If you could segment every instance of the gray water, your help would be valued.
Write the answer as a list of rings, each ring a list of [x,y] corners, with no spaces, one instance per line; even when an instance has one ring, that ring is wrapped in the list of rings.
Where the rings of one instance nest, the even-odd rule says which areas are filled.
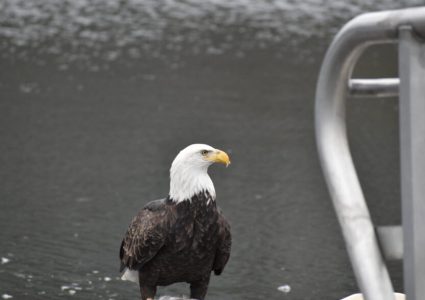
[[[341,25],[357,14],[368,11],[422,5],[423,1],[388,1],[375,4],[365,0],[340,2],[319,0],[297,1],[212,0],[52,1],[0,0],[0,258],[0,296],[27,299],[138,299],[138,286],[118,280],[118,247],[131,218],[147,202],[167,195],[168,189],[168,169],[176,153],[188,144],[202,142],[225,150],[231,155],[232,165],[226,169],[213,165],[210,172],[216,187],[218,203],[231,223],[234,242],[230,261],[222,276],[212,278],[207,299],[337,299],[358,291],[318,162],[315,146],[313,120],[314,89],[322,57],[332,37]],[[353,100],[348,105],[349,132],[354,156],[374,220],[378,225],[400,223],[397,99]],[[355,73],[360,76],[396,76],[396,50],[392,45],[368,50]],[[403,291],[401,264],[393,263],[389,265],[396,291]],[[160,295],[188,295],[187,286],[180,284],[158,290]],[[289,294],[278,290],[282,284],[291,286]]]

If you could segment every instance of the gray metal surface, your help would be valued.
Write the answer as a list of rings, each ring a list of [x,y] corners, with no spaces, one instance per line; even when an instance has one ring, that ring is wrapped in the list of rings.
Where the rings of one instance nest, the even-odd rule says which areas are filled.
[[[398,37],[399,27],[408,24],[412,26],[416,32],[425,34],[425,8],[409,9],[365,14],[357,17],[345,25],[335,38],[327,52],[320,71],[316,92],[316,102],[315,115],[317,144],[321,163],[325,177],[344,237],[349,255],[359,287],[367,300],[383,300],[394,299],[393,290],[389,275],[380,251],[374,229],[349,149],[346,131],[345,103],[348,90],[348,83],[356,61],[366,47],[373,44],[395,42]]]
[[[377,226],[376,230],[381,249],[384,256],[386,260],[399,260],[403,259],[403,231],[402,226]]]
[[[399,71],[401,80],[400,93],[400,140],[402,211],[402,219],[404,234],[404,282],[407,299],[424,299],[425,295],[425,236],[424,232],[425,226],[425,101],[425,46],[415,36],[410,26],[400,27],[399,58]]]
[[[399,78],[379,78],[375,79],[353,79],[349,80],[349,95],[357,97],[371,97],[369,96],[378,97],[393,97],[398,96],[399,92],[399,85],[400,81]]]

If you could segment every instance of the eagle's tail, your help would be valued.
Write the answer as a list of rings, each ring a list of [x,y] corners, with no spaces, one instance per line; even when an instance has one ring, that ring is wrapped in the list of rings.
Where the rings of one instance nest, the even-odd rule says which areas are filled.
[[[136,270],[131,270],[127,268],[126,267],[123,271],[122,276],[121,274],[121,279],[124,280],[130,281],[138,284],[139,282],[139,272]]]

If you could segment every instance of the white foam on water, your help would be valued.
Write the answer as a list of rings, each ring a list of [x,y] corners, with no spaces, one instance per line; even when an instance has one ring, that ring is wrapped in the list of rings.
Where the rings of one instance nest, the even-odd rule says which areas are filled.
[[[26,277],[26,275],[22,273],[14,272],[15,273],[11,273],[18,278],[25,279]]]
[[[10,262],[10,259],[5,257],[1,257],[1,264],[5,264]]]
[[[342,18],[348,19],[363,12],[370,10],[370,0],[360,0],[348,2],[319,0],[290,1],[272,0],[267,1],[249,0],[202,0],[173,1],[167,0],[145,1],[127,1],[117,6],[118,1],[100,0],[41,0],[37,1],[19,0],[1,0],[0,5],[0,38],[7,48],[0,55],[16,58],[19,51],[19,57],[27,59],[34,57],[34,52],[24,50],[36,47],[41,55],[53,55],[61,57],[58,64],[59,69],[64,71],[76,61],[89,62],[93,55],[107,64],[123,57],[138,59],[143,56],[168,57],[167,53],[162,53],[157,46],[158,40],[174,52],[187,52],[184,46],[189,43],[194,53],[203,53],[209,55],[220,55],[226,52],[239,53],[255,48],[262,48],[283,43],[289,47],[300,39],[321,38],[336,31],[335,24]],[[391,3],[384,1],[374,3],[374,10],[391,9],[419,5],[423,5],[423,0],[398,0]],[[21,86],[22,93],[32,92],[33,86]],[[92,201],[89,197],[82,196],[74,200],[78,202]],[[99,65],[87,64],[88,68],[94,71],[99,70]],[[224,37],[219,43],[212,37],[219,35]],[[66,51],[61,50],[69,44],[72,38],[72,47]],[[43,61],[40,55],[37,60]],[[243,41],[238,43],[233,40]]]
[[[69,285],[62,285],[61,287],[61,291],[67,291],[71,293],[71,294],[75,294],[76,291],[80,291],[84,289],[76,283],[72,283]],[[71,292],[72,291],[74,292]]]
[[[13,296],[8,294],[3,294],[2,297],[2,299],[9,299],[13,298]]]
[[[285,284],[286,285],[279,286],[277,289],[282,292],[285,293],[289,293],[291,291],[291,287],[289,285]]]

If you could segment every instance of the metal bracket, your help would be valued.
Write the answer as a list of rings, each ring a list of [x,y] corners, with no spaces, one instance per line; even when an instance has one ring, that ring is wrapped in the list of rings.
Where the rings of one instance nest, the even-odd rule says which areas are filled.
[[[399,78],[378,78],[376,79],[350,79],[349,84],[348,91],[350,96],[361,97],[395,97],[399,95],[399,86],[400,82]]]

